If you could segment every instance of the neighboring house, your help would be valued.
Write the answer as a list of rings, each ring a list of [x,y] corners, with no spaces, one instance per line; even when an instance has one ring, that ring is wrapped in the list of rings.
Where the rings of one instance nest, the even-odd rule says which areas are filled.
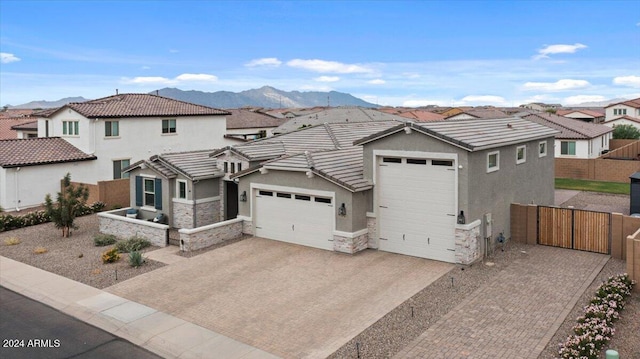
[[[568,118],[548,113],[538,113],[523,116],[522,118],[542,124],[560,131],[555,140],[555,158],[579,158],[586,159],[599,157],[603,151],[609,149],[609,141],[612,137],[612,128],[604,125],[588,123],[583,121]]]
[[[397,115],[417,122],[429,122],[442,120],[446,117],[436,112],[422,109],[404,108],[379,108],[378,111],[393,115]]]
[[[519,106],[521,107],[541,112],[549,110],[556,110],[562,107],[562,105],[560,104],[548,104],[536,102],[537,103],[532,103],[521,105]]]
[[[7,210],[17,210],[41,205],[44,201],[45,195],[49,193],[55,198],[56,193],[60,190],[60,180],[69,172],[81,177],[89,174],[92,170],[92,163],[96,161],[96,156],[87,154],[61,138],[54,137],[50,138],[39,138],[4,140],[0,140],[0,206]],[[72,174],[72,180],[77,180]]]
[[[463,111],[454,115],[446,117],[446,120],[451,120],[474,119],[487,119],[504,118],[509,116],[506,113],[496,108],[472,108]]]
[[[329,250],[354,253],[365,248],[371,248],[454,263],[469,263],[481,257],[486,243],[493,246],[499,233],[510,236],[510,204],[514,202],[552,205],[554,200],[554,159],[550,151],[556,130],[521,118],[507,118],[416,123],[394,121],[351,123],[330,123],[216,151],[211,155],[218,159],[218,169],[227,164],[229,182],[238,181],[238,217],[244,220],[245,232],[259,236]],[[241,163],[242,171],[237,172],[237,163]],[[234,162],[236,173],[229,166]]]
[[[11,126],[11,130],[15,131],[17,135],[17,138],[21,139],[28,138],[34,138],[39,136],[37,132],[38,128],[36,119],[33,119],[33,121]]]
[[[378,111],[374,109],[357,107],[332,107],[323,110],[292,118],[288,121],[272,130],[274,134],[281,134],[293,131],[302,128],[327,123],[350,123],[359,122],[386,121],[398,119],[400,117]]]
[[[614,127],[620,125],[630,125],[635,127],[639,129],[640,131],[640,118],[636,118],[626,115],[624,116],[615,118],[607,121],[602,124],[613,128]]]
[[[226,111],[149,94],[121,94],[79,103],[72,103],[38,115],[38,137],[59,136],[86,153],[95,154],[98,159],[92,163],[93,169],[89,174],[80,175],[72,174],[74,180],[94,184],[102,180],[117,179],[128,176],[121,171],[131,164],[157,153],[190,151],[206,148],[219,148],[234,141],[223,138],[226,131]]]
[[[604,108],[606,112],[605,117],[605,121],[608,122],[618,118],[626,116],[637,119],[640,119],[640,98],[636,98],[631,100],[625,101],[610,105]]]
[[[0,140],[7,139],[25,138],[29,136],[22,135],[15,129],[13,127],[26,124],[32,122],[37,121],[37,118],[32,115],[34,111],[33,110],[15,109],[6,109],[0,112]]]
[[[135,179],[130,182],[130,189],[131,206],[139,210],[139,218],[146,219],[151,219],[162,213],[168,217],[168,224],[176,228],[193,228],[219,222],[221,217],[220,179],[225,174],[216,167],[216,159],[209,156],[212,150],[201,150],[188,152],[164,154],[157,156],[153,156],[148,160],[140,160],[123,171]]]
[[[244,141],[273,136],[273,129],[285,123],[288,119],[275,117],[261,112],[244,109],[231,109],[227,111],[231,114],[226,117],[226,129],[227,127],[226,137],[238,139]]]
[[[586,122],[594,123],[598,124],[604,122],[605,118],[605,113],[598,111],[586,109],[569,109],[567,110],[557,110],[556,114],[563,117],[580,120]]]

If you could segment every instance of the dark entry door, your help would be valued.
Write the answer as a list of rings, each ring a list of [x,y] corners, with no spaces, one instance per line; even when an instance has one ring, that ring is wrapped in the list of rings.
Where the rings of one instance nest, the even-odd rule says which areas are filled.
[[[233,219],[237,217],[238,211],[238,186],[235,182],[231,181],[225,181],[225,196],[224,200],[225,204],[225,220]]]

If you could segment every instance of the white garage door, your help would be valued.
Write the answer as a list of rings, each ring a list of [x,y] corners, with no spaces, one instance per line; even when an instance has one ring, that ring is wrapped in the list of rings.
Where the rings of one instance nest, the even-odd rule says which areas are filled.
[[[455,263],[455,235],[456,214],[455,197],[456,173],[453,160],[431,159],[419,159],[392,157],[380,157],[378,164],[378,182],[377,187],[379,212],[380,249],[387,251],[448,262]]]
[[[333,250],[334,205],[332,197],[306,194],[302,192],[297,193],[285,191],[265,190],[256,190],[254,203],[255,223],[255,235],[259,237],[278,240],[323,249]]]

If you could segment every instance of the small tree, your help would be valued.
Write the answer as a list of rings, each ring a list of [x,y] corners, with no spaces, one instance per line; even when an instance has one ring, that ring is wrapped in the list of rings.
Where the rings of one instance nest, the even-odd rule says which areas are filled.
[[[77,226],[74,225],[74,221],[81,207],[85,205],[89,195],[89,189],[83,185],[75,186],[71,184],[71,177],[68,172],[63,179],[62,184],[62,191],[57,193],[57,199],[56,203],[52,203],[51,195],[47,194],[45,198],[45,208],[46,214],[50,217],[56,228],[61,229],[63,237],[69,237],[71,233],[70,228],[77,229]]]
[[[613,135],[613,139],[640,139],[640,130],[636,127],[630,124],[624,124],[620,125],[614,126]]]

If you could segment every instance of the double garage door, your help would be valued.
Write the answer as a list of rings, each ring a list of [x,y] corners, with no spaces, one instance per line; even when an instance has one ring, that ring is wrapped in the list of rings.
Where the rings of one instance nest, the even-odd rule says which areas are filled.
[[[255,193],[254,209],[255,221],[255,236],[324,249],[333,250],[334,207],[333,196],[327,196],[307,194],[302,190],[298,191],[258,190]]]
[[[378,162],[378,177],[377,190],[378,200],[379,246],[381,250],[455,263],[456,185],[455,160],[393,157],[379,157]]]

